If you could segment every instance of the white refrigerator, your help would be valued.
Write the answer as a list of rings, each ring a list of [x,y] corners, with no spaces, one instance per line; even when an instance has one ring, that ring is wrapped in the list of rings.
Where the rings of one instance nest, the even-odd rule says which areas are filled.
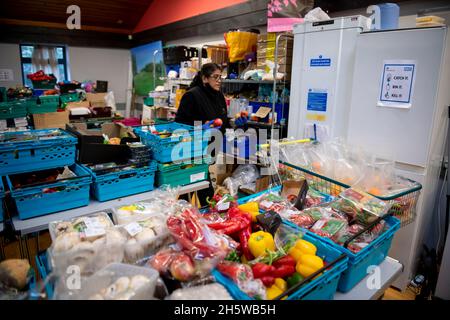
[[[317,138],[322,141],[333,136],[345,136],[347,125],[347,116],[349,109],[351,94],[352,77],[357,35],[364,30],[368,30],[371,20],[363,16],[355,16],[341,17],[325,21],[304,23],[295,25],[293,30],[294,36],[294,43],[292,73],[288,136],[298,138],[313,137],[315,128]]]
[[[450,63],[449,58],[450,50],[446,26],[429,28],[402,29],[391,31],[368,32],[359,34],[356,43],[356,52],[348,127],[347,140],[351,144],[364,146],[368,150],[381,156],[394,157],[398,173],[421,183],[423,187],[417,206],[416,220],[399,230],[395,236],[389,255],[402,263],[405,269],[393,286],[403,290],[415,274],[425,230],[429,229],[437,196],[437,187],[444,154],[448,120],[448,106],[450,106]]]

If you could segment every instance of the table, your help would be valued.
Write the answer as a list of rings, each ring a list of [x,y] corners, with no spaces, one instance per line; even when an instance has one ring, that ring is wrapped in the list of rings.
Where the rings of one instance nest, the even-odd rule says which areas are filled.
[[[403,269],[403,265],[398,261],[390,257],[386,257],[386,258],[378,267],[380,278],[379,287],[372,289],[368,288],[368,280],[370,285],[375,282],[370,281],[375,275],[370,274],[355,286],[350,292],[344,293],[336,292],[333,300],[376,300],[382,297],[384,293],[401,273]]]
[[[39,232],[48,229],[48,224],[53,221],[69,220],[96,212],[109,209],[114,207],[131,204],[135,202],[143,201],[151,197],[152,191],[103,202],[100,202],[96,200],[91,200],[88,206],[81,207],[34,218],[23,220],[21,220],[16,216],[12,218],[12,224],[15,231],[19,233],[19,246],[22,257],[30,258],[28,243],[28,235],[31,234],[36,233],[37,235],[36,239],[37,251],[39,251]],[[179,195],[188,194],[190,199],[190,194],[208,188],[210,183],[209,181],[202,181],[181,187],[180,188]]]

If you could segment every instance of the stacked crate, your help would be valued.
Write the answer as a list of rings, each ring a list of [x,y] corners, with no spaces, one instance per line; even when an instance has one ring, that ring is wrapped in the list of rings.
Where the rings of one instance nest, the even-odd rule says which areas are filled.
[[[159,124],[157,125],[140,127],[135,129],[136,134],[140,136],[143,143],[150,147],[153,153],[153,157],[158,163],[158,169],[156,175],[156,186],[168,185],[172,187],[181,186],[205,180],[208,178],[208,161],[205,156],[208,143],[207,137],[204,137],[205,132],[200,130],[194,130],[194,127],[178,123]]]
[[[267,60],[274,62],[275,60],[276,39],[277,35],[276,33],[270,33],[262,35],[258,35],[257,50],[257,68],[265,70],[267,72],[271,71],[267,64]],[[278,66],[278,72],[285,74],[284,79],[288,81],[291,79],[292,60],[293,54],[293,39],[282,37],[279,42],[278,51],[278,57],[277,62]]]
[[[75,163],[76,147],[77,140],[65,131],[58,129],[51,129],[47,130],[34,130],[23,132],[9,132],[0,134],[0,176],[6,176],[6,182],[12,199],[15,204],[20,219],[25,219],[82,206],[89,205],[89,186],[92,180],[87,171]],[[48,170],[62,169],[67,166],[76,176],[38,183],[32,182],[33,176],[45,176]],[[19,185],[14,181],[21,181]]]

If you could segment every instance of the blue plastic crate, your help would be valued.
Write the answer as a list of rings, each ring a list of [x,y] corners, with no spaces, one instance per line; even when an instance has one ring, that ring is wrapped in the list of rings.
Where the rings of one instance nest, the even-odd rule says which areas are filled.
[[[92,170],[86,167],[86,170],[91,174],[93,181],[91,190],[95,198],[100,201],[105,201],[135,194],[151,191],[154,189],[155,175],[157,165],[155,161],[151,161],[147,167],[135,168],[118,172],[113,172],[102,174],[97,174]]]
[[[284,221],[287,224],[305,231],[312,237],[316,238],[332,246],[349,257],[348,269],[343,273],[339,280],[338,291],[345,293],[349,291],[358,283],[367,276],[367,268],[372,265],[379,265],[386,257],[390,249],[395,232],[399,229],[401,224],[400,220],[391,216],[389,216],[384,219],[389,227],[390,228],[356,254],[345,248],[335,243],[331,240],[327,238],[321,237],[307,230],[303,229],[288,221]],[[242,198],[238,200],[239,204],[245,203],[260,195],[269,192],[266,190],[256,194]],[[268,190],[275,191],[281,190],[281,185]]]
[[[347,268],[348,257],[345,257],[334,264],[330,269],[326,269],[323,274],[317,277],[313,280],[304,284],[294,293],[288,296],[287,300],[332,300],[337,289],[338,283],[340,276]],[[329,263],[337,259],[341,256],[341,252],[331,246],[305,233],[303,239],[312,243],[317,247],[317,255],[326,257],[324,261]],[[237,285],[229,278],[221,274],[218,270],[214,269],[212,273],[216,280],[218,282],[226,287],[232,297],[239,300],[251,300],[251,298],[239,289]]]
[[[276,123],[280,123],[282,119],[287,120],[289,115],[289,104],[287,103],[281,104],[283,103],[276,103],[275,106],[275,112],[277,115],[277,119]],[[273,106],[271,102],[265,102],[249,101],[249,105],[252,106],[252,113],[256,113],[260,107],[267,107],[271,109],[272,109]],[[267,123],[269,120],[269,115],[262,119],[261,118],[261,122],[263,122]]]
[[[0,135],[0,175],[12,174],[42,170],[71,165],[75,163],[77,139],[68,133],[60,129],[45,129],[43,130],[34,130],[23,132],[8,132]],[[54,132],[58,135],[50,139],[42,137]],[[14,139],[22,139],[26,138],[29,140],[18,141]]]
[[[0,176],[0,223],[3,222],[4,218],[3,200],[5,195],[4,192],[3,182],[2,178],[4,178]]]
[[[206,155],[210,132],[207,130],[194,130],[194,127],[183,124],[171,122],[173,123],[154,125],[154,127],[158,132],[167,131],[172,133],[177,130],[180,130],[180,135],[176,137],[172,136],[165,138],[161,138],[160,136],[153,134],[149,131],[150,126],[139,127],[134,129],[136,134],[140,137],[142,142],[152,150],[154,159],[161,163],[167,163],[189,159]]]
[[[41,281],[45,281],[52,270],[49,262],[49,258],[47,254],[47,251],[43,252],[42,252],[35,256],[35,260],[38,272],[41,279]],[[54,291],[54,287],[52,283],[47,283],[45,286],[45,291],[48,299],[52,299]]]
[[[63,180],[51,183],[14,189],[9,176],[6,177],[9,188],[11,191],[11,196],[15,202],[20,219],[26,219],[88,205],[89,203],[89,189],[92,179],[88,171],[75,163],[69,168],[78,176],[73,178]],[[50,188],[61,188],[58,192],[48,193]]]
[[[395,232],[399,229],[401,224],[400,220],[389,215],[385,220],[389,228],[375,240],[356,254],[349,250],[335,243],[331,240],[327,238],[321,237],[309,231],[308,234],[317,239],[334,247],[341,252],[346,254],[349,258],[348,268],[342,275],[339,282],[338,291],[345,293],[349,291],[369,274],[367,270],[369,266],[376,266],[383,262],[388,254]]]

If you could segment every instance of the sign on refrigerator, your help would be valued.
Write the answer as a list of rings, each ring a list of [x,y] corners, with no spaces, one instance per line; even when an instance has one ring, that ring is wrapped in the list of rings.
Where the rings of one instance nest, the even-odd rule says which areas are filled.
[[[377,105],[381,107],[411,108],[411,102],[413,94],[416,66],[416,62],[409,60],[391,60],[389,61],[384,61],[379,100]]]

